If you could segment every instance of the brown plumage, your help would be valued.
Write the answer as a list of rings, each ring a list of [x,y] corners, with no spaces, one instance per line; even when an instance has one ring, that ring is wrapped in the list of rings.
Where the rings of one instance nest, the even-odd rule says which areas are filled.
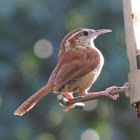
[[[101,53],[94,45],[93,41],[98,35],[106,33],[112,31],[107,29],[96,30],[81,28],[73,31],[67,34],[64,38],[61,43],[61,45],[58,58],[58,63],[56,67],[53,71],[50,77],[47,85],[42,88],[34,94],[28,99],[16,110],[14,114],[22,116],[24,113],[28,111],[35,106],[36,103],[40,101],[45,95],[51,91],[58,93],[64,94],[69,93],[78,92],[80,96],[83,96],[87,94],[87,89],[88,91],[94,82],[95,82],[99,75],[101,70],[104,63],[104,59]]]

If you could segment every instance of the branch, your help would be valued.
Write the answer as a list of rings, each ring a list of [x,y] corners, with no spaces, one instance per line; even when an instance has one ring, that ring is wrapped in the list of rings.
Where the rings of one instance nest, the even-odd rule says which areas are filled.
[[[80,102],[84,102],[100,98],[105,97],[107,96],[101,95],[97,95],[83,96],[79,96],[69,100],[66,100],[63,95],[58,95],[57,98],[61,105],[66,106],[70,106],[68,105],[74,104],[77,106],[75,107],[82,108],[84,107],[84,104]],[[128,91],[129,91],[130,86],[129,88],[129,86],[125,86],[121,87],[116,87],[116,88],[112,90],[110,94],[113,95],[124,93]]]

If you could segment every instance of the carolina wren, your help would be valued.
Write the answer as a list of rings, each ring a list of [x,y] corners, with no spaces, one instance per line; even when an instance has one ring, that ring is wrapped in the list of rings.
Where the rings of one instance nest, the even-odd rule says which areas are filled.
[[[70,99],[73,98],[72,93],[77,92],[78,92],[80,96],[87,96],[91,94],[102,94],[109,97],[113,99],[115,99],[118,97],[110,95],[109,93],[112,89],[113,88],[109,88],[106,90],[101,92],[95,93],[89,93],[87,92],[91,87],[98,77],[100,73],[104,63],[104,58],[102,54],[95,46],[93,40],[99,35],[110,32],[112,31],[108,29],[92,30],[94,29],[80,28],[75,30],[74,30],[67,34],[62,41],[58,57],[58,63],[56,67],[53,71],[49,79],[48,83],[44,87],[39,90],[28,99],[16,110],[14,114],[22,116],[24,113],[28,111],[35,106],[37,102],[38,102],[47,94],[51,91],[55,93],[59,93],[67,95],[66,99]],[[70,105],[66,110],[66,111],[74,107],[74,105]]]

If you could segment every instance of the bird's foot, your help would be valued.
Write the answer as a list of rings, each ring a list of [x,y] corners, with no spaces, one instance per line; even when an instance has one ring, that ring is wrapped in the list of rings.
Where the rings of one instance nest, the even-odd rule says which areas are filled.
[[[119,94],[115,95],[112,95],[110,94],[112,90],[113,90],[117,87],[116,86],[112,86],[112,87],[107,88],[104,93],[104,95],[114,100],[116,100],[119,96]]]
[[[64,94],[66,95],[65,99],[70,100],[68,99],[73,99],[73,97],[72,93],[68,93]],[[75,107],[75,104],[71,104],[73,105],[70,105],[67,107],[66,108],[64,111],[65,112],[69,111],[70,109]]]
[[[113,86],[108,88],[104,91],[103,91],[91,93],[86,94],[86,96],[99,95],[103,95],[108,97],[114,100],[115,100],[120,96],[118,95],[112,95],[110,94],[112,90],[113,90],[117,87],[115,86]]]

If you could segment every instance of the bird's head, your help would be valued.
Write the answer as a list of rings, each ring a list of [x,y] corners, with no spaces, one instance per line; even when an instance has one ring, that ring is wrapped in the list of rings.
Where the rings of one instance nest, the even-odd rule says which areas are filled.
[[[65,51],[74,50],[76,48],[86,49],[90,47],[94,47],[94,45],[93,40],[96,39],[97,36],[105,33],[111,32],[111,30],[109,29],[102,29],[96,30],[84,28],[81,28],[74,30],[68,33],[64,38],[61,43],[61,49],[64,49]]]

